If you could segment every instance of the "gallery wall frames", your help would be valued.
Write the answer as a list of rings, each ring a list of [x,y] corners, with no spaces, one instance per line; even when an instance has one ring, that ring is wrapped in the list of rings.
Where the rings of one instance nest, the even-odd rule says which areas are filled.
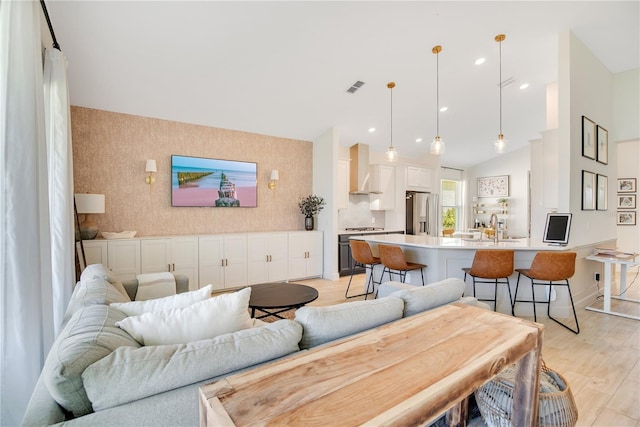
[[[608,210],[608,177],[600,174],[597,174],[597,182],[596,205],[596,209],[604,211]]]
[[[608,131],[601,126],[597,125],[597,161],[603,164],[608,164]]]
[[[582,172],[582,210],[596,210],[596,175],[595,173],[584,170]]]
[[[637,205],[636,198],[636,188],[637,178],[618,178],[617,181],[617,221],[617,225],[624,226],[636,226],[636,212],[635,210]]]
[[[618,178],[617,181],[617,192],[620,193],[635,193],[636,191],[636,178]]]
[[[502,175],[504,176],[482,177],[477,178],[477,197],[509,197],[509,175]]]
[[[618,212],[617,213],[617,225],[631,226],[635,226],[636,224],[636,211],[620,211]]]
[[[596,124],[591,120],[585,116],[582,116],[582,156],[595,160],[596,158]]]

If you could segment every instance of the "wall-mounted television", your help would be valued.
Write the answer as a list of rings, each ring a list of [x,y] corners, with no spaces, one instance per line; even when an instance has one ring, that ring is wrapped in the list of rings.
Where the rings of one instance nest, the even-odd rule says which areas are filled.
[[[173,207],[257,207],[257,163],[187,156],[171,155],[171,169],[172,177],[171,182],[172,192],[171,201]]]
[[[567,245],[569,240],[569,236],[572,214],[570,213],[548,213],[544,233],[543,242],[553,245]]]

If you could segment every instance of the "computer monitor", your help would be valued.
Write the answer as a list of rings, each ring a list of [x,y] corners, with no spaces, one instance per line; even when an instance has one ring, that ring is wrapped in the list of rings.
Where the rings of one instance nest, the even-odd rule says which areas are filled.
[[[553,245],[566,245],[568,244],[572,213],[548,213],[544,233],[543,242]]]

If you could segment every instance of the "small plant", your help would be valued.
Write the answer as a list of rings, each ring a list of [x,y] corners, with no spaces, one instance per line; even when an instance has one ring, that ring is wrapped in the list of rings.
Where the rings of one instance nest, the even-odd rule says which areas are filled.
[[[312,217],[321,211],[326,203],[324,199],[321,197],[313,195],[308,196],[300,199],[298,205],[302,214],[306,217]]]
[[[509,200],[505,198],[501,198],[496,201],[499,203],[507,203],[508,201]]]

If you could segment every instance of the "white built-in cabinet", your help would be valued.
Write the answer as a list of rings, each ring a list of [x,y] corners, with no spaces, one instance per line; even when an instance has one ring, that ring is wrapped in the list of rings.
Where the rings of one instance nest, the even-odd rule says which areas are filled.
[[[395,209],[395,169],[393,166],[385,165],[370,165],[370,190],[372,194],[370,196],[370,210],[391,210]]]
[[[116,241],[109,241],[107,247],[108,268],[116,275],[124,280],[134,279],[140,271],[140,240],[118,240]]]
[[[337,181],[336,208],[339,209],[344,209],[348,208],[349,200],[349,160],[339,160],[338,163],[337,177]]]
[[[199,236],[199,282],[200,288],[212,283],[214,289],[218,290],[241,287],[247,284],[247,234],[227,234],[223,235]]]
[[[249,285],[267,282],[286,281],[288,278],[288,233],[284,232],[275,232],[271,233],[254,233],[248,234],[248,244],[247,248],[248,260],[248,267],[247,272]]]
[[[87,265],[92,264],[103,264],[122,280],[134,279],[138,274],[168,271],[189,276],[189,289],[193,290],[212,284],[216,290],[234,289],[253,284],[323,276],[323,236],[321,231],[280,232],[234,233],[214,235],[158,237],[105,240],[87,240],[83,241]]]
[[[427,168],[418,167],[414,166],[407,166],[407,189],[411,190],[420,191],[432,191],[432,185],[431,170]]]
[[[122,280],[134,279],[141,270],[140,240],[136,239],[124,239],[122,240],[87,240],[83,241],[86,261],[86,265],[95,264],[102,264],[111,270],[117,276]]]
[[[167,237],[165,238],[141,239],[141,273],[171,272],[184,275],[189,278],[189,286],[190,290],[195,290],[198,286],[198,237]]]
[[[321,231],[303,231],[299,232],[288,232],[289,258],[289,279],[298,279],[321,276],[323,269],[323,236]]]

